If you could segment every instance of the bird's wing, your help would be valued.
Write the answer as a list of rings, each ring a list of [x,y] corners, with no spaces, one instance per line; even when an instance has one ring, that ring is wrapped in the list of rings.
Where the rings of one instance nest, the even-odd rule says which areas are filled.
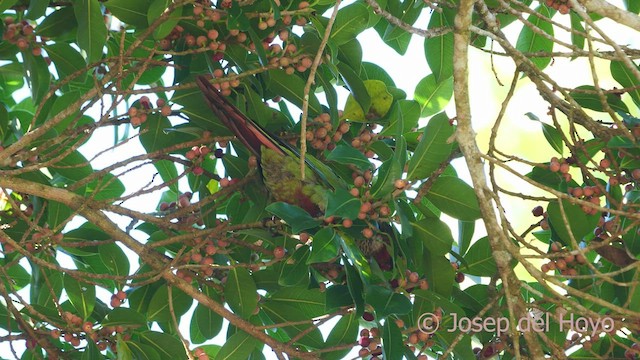
[[[260,158],[261,146],[264,146],[280,154],[300,158],[299,151],[287,142],[269,132],[261,126],[247,117],[243,114],[214,88],[205,76],[198,76],[196,81],[205,98],[209,107],[213,112],[253,154]],[[305,161],[306,164],[328,188],[338,189],[339,188],[346,188],[344,181],[335,174],[334,171],[321,161],[309,154],[305,154]]]

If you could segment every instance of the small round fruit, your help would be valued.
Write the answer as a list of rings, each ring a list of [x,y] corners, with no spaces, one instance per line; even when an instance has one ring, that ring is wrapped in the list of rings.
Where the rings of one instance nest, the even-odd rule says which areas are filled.
[[[362,318],[366,321],[373,321],[375,319],[373,314],[369,312],[364,312],[362,316]]]
[[[284,248],[280,246],[277,246],[273,251],[273,255],[275,259],[281,259],[285,257],[285,254],[286,252]]]

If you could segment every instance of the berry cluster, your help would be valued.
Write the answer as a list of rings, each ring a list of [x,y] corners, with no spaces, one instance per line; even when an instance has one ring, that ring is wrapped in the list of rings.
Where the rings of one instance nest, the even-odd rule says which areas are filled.
[[[378,139],[378,135],[372,132],[378,126],[375,124],[371,124],[360,131],[359,135],[352,139],[351,144],[354,148],[359,149],[366,157],[371,158],[375,157],[375,152],[367,148],[368,144]]]
[[[122,303],[126,300],[127,296],[127,295],[124,291],[120,290],[119,291],[111,296],[110,301],[110,305],[114,308],[120,307]]]
[[[200,238],[195,238],[193,242],[194,248],[191,255],[187,255],[182,259],[182,263],[187,264],[191,263],[200,266],[195,268],[190,267],[190,270],[183,268],[177,270],[176,275],[186,281],[191,283],[194,275],[204,276],[209,278],[214,276],[214,261],[213,256],[220,252],[224,252],[229,243],[223,240],[217,240],[215,243],[211,240],[204,240]]]
[[[546,5],[558,11],[562,14],[568,14],[570,11],[572,6],[570,2],[567,0],[546,0]]]
[[[640,344],[636,343],[633,343],[629,349],[625,350],[624,357],[625,355],[625,359],[633,360],[640,359]]]
[[[3,39],[17,46],[20,51],[27,51],[31,43],[32,49],[32,54],[39,57],[42,53],[42,49],[36,39],[34,32],[34,28],[25,20],[15,23],[14,17],[4,17],[4,23],[6,27],[3,35]]]
[[[140,108],[133,106],[128,109],[128,114],[130,118],[130,122],[132,126],[136,127],[147,121],[148,114],[155,112],[159,113],[163,116],[167,116],[171,115],[171,109],[164,99],[158,99],[156,102],[157,108],[153,109],[151,103],[150,99],[146,96],[142,96],[139,101]]]
[[[559,172],[563,177],[566,182],[570,182],[572,178],[569,173],[570,167],[571,162],[572,164],[572,158],[564,159],[559,159],[556,157],[552,157],[549,166],[549,170],[553,172]]]
[[[323,113],[313,119],[313,121],[309,123],[309,128],[306,133],[306,141],[311,144],[311,147],[316,150],[321,151],[326,149],[331,150],[335,147],[337,142],[341,140],[343,135],[347,133],[350,128],[350,124],[343,121],[339,125],[334,131],[330,116],[328,113]]]
[[[62,318],[68,325],[66,330],[58,329],[52,329],[49,333],[52,338],[57,339],[62,337],[64,341],[74,347],[80,346],[81,340],[93,341],[101,352],[109,347],[111,351],[115,353],[116,349],[117,334],[123,334],[121,338],[125,341],[130,340],[131,335],[126,333],[126,329],[122,326],[106,326],[99,329],[94,329],[94,324],[87,321],[85,322],[78,316],[69,312],[62,312]]]
[[[563,249],[562,244],[555,242],[550,245],[550,254],[557,254],[550,262],[542,265],[540,270],[545,273],[549,271],[559,270],[562,275],[574,276],[578,275],[577,267],[586,264],[586,258],[581,254],[574,255],[567,252],[563,257],[559,252],[566,252],[567,249]]]
[[[199,176],[204,173],[204,169],[200,166],[202,162],[205,158],[211,151],[211,149],[205,145],[200,146],[193,146],[190,150],[186,152],[185,157],[193,162],[194,166],[193,165],[192,171],[194,175]]]
[[[593,204],[599,206],[600,204],[600,199],[599,197],[603,195],[603,193],[598,186],[582,186],[584,187],[567,188],[567,193],[571,195],[576,198],[591,202]],[[583,205],[581,208],[586,214],[593,215],[597,214],[599,210],[597,208],[591,207],[587,205]]]
[[[358,355],[362,358],[364,358],[370,355],[372,360],[379,359],[379,357],[382,353],[382,349],[380,345],[381,342],[379,328],[374,327],[369,330],[367,329],[362,329],[360,333],[360,338],[358,344],[362,347],[359,351]],[[368,321],[372,321],[374,316],[370,313],[364,312],[363,318]]]

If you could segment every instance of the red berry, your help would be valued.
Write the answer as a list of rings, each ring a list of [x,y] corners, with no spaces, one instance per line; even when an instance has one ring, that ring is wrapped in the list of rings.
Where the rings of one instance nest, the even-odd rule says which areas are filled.
[[[277,246],[273,251],[273,255],[275,259],[280,259],[284,258],[286,252],[284,248],[280,246]]]
[[[362,316],[362,318],[366,321],[373,321],[374,319],[374,315],[372,313],[368,312],[364,312]]]

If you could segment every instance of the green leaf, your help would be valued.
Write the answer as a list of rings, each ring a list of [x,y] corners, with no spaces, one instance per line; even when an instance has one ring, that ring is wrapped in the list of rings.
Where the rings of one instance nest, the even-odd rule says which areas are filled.
[[[145,325],[147,321],[143,315],[136,311],[132,309],[123,307],[112,309],[102,321],[101,324],[103,326],[115,326],[119,325],[124,326],[130,326]]]
[[[37,26],[37,32],[39,36],[55,39],[67,35],[76,29],[78,24],[74,14],[73,7],[69,6],[67,7],[63,7],[46,16],[44,20]],[[55,45],[59,45],[62,43],[56,43]],[[45,46],[46,50],[50,46]],[[46,54],[49,54],[48,49]]]
[[[95,285],[92,285],[80,282],[68,274],[64,274],[64,287],[70,301],[76,310],[76,313],[85,321],[93,311],[96,301],[96,292]]]
[[[441,255],[432,254],[428,249],[424,249],[423,255],[424,259],[423,264],[423,270],[431,291],[435,292],[445,297],[449,297],[452,291],[454,284],[455,272],[448,259]]]
[[[421,112],[421,117],[427,117],[435,114],[443,110],[449,102],[453,94],[453,77],[446,78],[439,82],[436,81],[435,75],[429,74],[418,83],[414,92],[414,99],[420,104]]]
[[[340,9],[335,19],[331,32],[330,38],[333,42],[335,44],[339,46],[353,39],[369,26],[369,16],[370,12],[364,4],[360,3],[354,3]]]
[[[298,233],[304,230],[313,228],[319,225],[322,222],[313,218],[303,209],[297,206],[288,204],[283,202],[277,202],[271,204],[264,209],[283,220],[292,227],[292,233]]]
[[[325,216],[337,216],[342,218],[355,219],[357,218],[361,205],[361,201],[357,198],[353,196],[345,189],[338,189],[334,192],[327,192],[328,199],[327,208],[325,212]]]
[[[309,268],[307,265],[307,260],[310,254],[309,247],[305,245],[298,248],[288,260],[281,268],[278,280],[278,284],[282,286],[296,286],[302,284],[307,284],[309,280]]]
[[[84,351],[82,354],[81,360],[90,360],[99,359],[103,356],[102,355],[95,342],[91,341],[88,341]]]
[[[296,324],[283,327],[282,328],[291,338],[303,332],[306,332],[306,334],[296,342],[305,346],[316,349],[323,347],[324,343],[320,330],[316,328],[308,332],[306,331],[314,325],[310,323],[301,324],[298,322],[308,321],[309,317],[302,311],[296,307],[284,303],[268,301],[262,305],[262,309],[274,323],[286,323],[291,322]]]
[[[112,275],[123,276],[129,275],[129,268],[130,266],[128,258],[120,247],[114,243],[109,244],[99,245],[99,252],[100,258],[106,267],[108,268]]]
[[[630,89],[626,92],[629,94],[636,106],[640,107],[640,87],[639,89],[640,82],[626,65],[620,61],[610,61],[610,70],[613,77],[617,82],[625,88]],[[636,64],[636,69],[640,70],[640,68]]]
[[[440,113],[431,119],[425,128],[422,137],[409,162],[407,176],[409,180],[423,179],[431,176],[432,172],[439,168],[442,162],[448,159],[453,148],[453,144],[448,142],[455,131],[455,127],[450,124],[448,118],[445,113]]]
[[[282,69],[273,69],[268,72],[270,80],[267,89],[274,93],[279,94],[300,108],[302,107],[303,98],[305,83],[298,75],[287,75]],[[309,96],[309,116],[316,116],[323,112],[320,103],[312,90]]]
[[[570,92],[570,94],[573,98],[580,106],[596,111],[605,112],[605,110],[600,98],[595,92],[595,87],[591,85],[584,85],[575,88],[575,90]],[[624,104],[619,96],[615,94],[606,94],[605,97],[606,101],[610,108],[616,111],[621,111],[625,113],[629,113],[628,107]]]
[[[444,35],[425,39],[424,44],[425,55],[428,64],[437,82],[443,81],[453,75],[453,57],[454,35],[452,31]],[[434,12],[432,15],[428,25],[428,29],[438,28],[444,26],[453,26],[449,21],[444,12]]]
[[[356,149],[351,146],[344,144],[338,144],[329,154],[326,158],[328,161],[332,161],[340,164],[344,164],[353,165],[363,171],[367,170],[373,166],[367,157],[360,151]]]
[[[164,283],[153,295],[150,301],[147,316],[148,320],[151,321],[163,322],[172,320],[172,316],[170,312],[169,302],[172,302],[174,314],[178,318],[186,313],[193,303],[193,299],[179,289],[172,287],[171,290],[171,301],[169,298],[169,287]]]
[[[563,154],[563,143],[562,136],[559,130],[552,126],[545,123],[541,123],[544,136],[553,149],[561,155]]]
[[[484,276],[489,277],[495,275],[497,271],[497,267],[492,254],[493,252],[489,242],[489,238],[485,236],[473,243],[465,255],[464,258],[466,265],[461,268],[464,273],[477,276]]]
[[[199,303],[196,307],[192,317],[192,322],[194,322],[202,335],[203,335],[205,339],[211,339],[217,335],[218,335],[221,330],[223,322],[222,317],[210,309]]]
[[[140,343],[151,346],[159,355],[161,359],[182,359],[186,358],[185,350],[183,344],[177,336],[178,335],[171,335],[164,333],[153,331],[144,331],[139,334],[139,339]]]
[[[58,226],[64,223],[73,215],[73,211],[67,206],[58,202],[50,201],[47,208],[47,212],[48,216],[47,221],[48,224],[51,229],[58,229]]]
[[[624,3],[627,10],[635,14],[638,14],[640,11],[640,3],[636,1],[632,0],[623,0]]]
[[[6,272],[7,278],[2,277],[5,282],[5,288],[10,289],[19,290],[29,285],[31,278],[31,276],[27,270],[19,264],[15,264],[6,268]]]
[[[325,293],[316,288],[312,289],[309,289],[305,286],[300,286],[296,287],[288,287],[282,288],[273,293],[269,298],[270,303],[276,302],[290,305],[299,309],[309,318],[314,318],[325,314],[327,297]]]
[[[396,136],[396,146],[393,158],[385,161],[378,170],[377,178],[374,183],[370,191],[371,197],[374,198],[380,198],[392,192],[395,188],[394,184],[395,180],[400,179],[403,171],[406,160],[406,142],[403,136]]]
[[[440,176],[434,183],[427,194],[426,198],[434,204],[439,209],[443,212],[457,219],[468,221],[473,221],[481,217],[478,201],[472,188],[462,180],[453,176]]]
[[[442,221],[436,218],[425,218],[416,222],[412,223],[414,237],[422,241],[426,247],[429,250],[436,255],[444,255],[450,251],[454,241],[451,231],[447,225]]]
[[[150,6],[152,0],[139,0],[135,1],[125,0],[110,0],[104,3],[105,7],[116,17],[123,22],[127,24],[133,25],[139,28],[144,28],[148,25],[147,16],[147,10]]]
[[[353,312],[349,313],[349,314],[342,316],[335,326],[333,328],[329,334],[326,341],[325,347],[328,348],[339,345],[352,343],[357,339],[359,324],[358,316]],[[321,357],[324,360],[341,360],[351,349],[343,349],[322,354]]]
[[[344,109],[343,119],[347,118],[354,121],[366,122],[365,111],[368,111],[372,103],[372,98],[362,78],[351,66],[344,62],[340,62],[336,65],[340,72],[340,76],[345,83],[350,92],[350,94],[347,99]]]
[[[80,53],[68,44],[59,42],[51,45],[45,46],[47,53],[55,66],[60,80],[64,79],[78,70],[85,68],[85,62]],[[87,77],[86,73],[82,73],[81,75],[73,79],[72,82],[77,84],[81,84],[85,82]]]
[[[412,35],[405,30],[386,21],[381,21],[375,27],[384,42],[401,55],[404,55],[409,45]],[[390,1],[388,5],[387,11],[406,24],[414,24],[422,12],[423,6],[416,4],[416,0],[411,0],[407,1]],[[385,8],[380,1],[379,3],[383,9]],[[369,17],[376,18],[375,14]]]
[[[600,214],[588,215],[583,211],[579,205],[573,205],[567,200],[562,200],[562,207],[566,215],[567,223],[563,221],[560,205],[558,201],[551,202],[547,209],[549,225],[555,235],[553,239],[567,245],[572,243],[570,239],[569,230],[572,233],[576,241],[579,242],[586,236],[591,234],[598,222]]]
[[[347,281],[347,284],[351,297],[356,308],[356,315],[361,316],[364,312],[365,301],[364,298],[364,285],[361,278],[358,273],[355,267],[350,264],[349,262],[345,261],[344,263]]]
[[[175,179],[179,176],[175,165],[172,161],[166,160],[158,160],[154,162],[154,165],[158,171],[158,172],[162,179],[165,183]],[[176,193],[176,194],[180,193],[177,182],[169,185],[169,189]]]
[[[385,359],[401,359],[405,349],[402,334],[395,321],[385,321],[385,322],[382,328],[382,345],[383,355]]]
[[[29,71],[29,80],[31,88],[33,103],[36,104],[43,102],[45,96],[49,91],[51,76],[46,62],[43,56],[35,56],[29,51],[21,53],[24,58],[25,69]]]
[[[239,316],[246,319],[252,315],[256,308],[257,304],[257,288],[247,269],[237,267],[230,270],[227,276],[227,280],[224,289],[225,300],[231,309]]]
[[[328,226],[319,231],[314,235],[311,250],[311,254],[307,262],[307,264],[327,262],[335,258],[339,255],[339,242],[338,237],[334,230]]]
[[[543,122],[534,114],[529,112],[524,115],[533,121],[537,121],[541,124],[543,133],[546,139],[553,149],[561,155],[562,155],[563,151],[563,144],[562,135],[560,131],[554,127]]]
[[[420,106],[417,101],[411,100],[396,100],[390,112],[391,116],[389,122],[380,133],[382,135],[393,136],[399,132],[397,128],[399,124],[404,131],[417,127],[420,116]],[[379,152],[378,155],[382,155]]]
[[[77,39],[79,47],[85,51],[87,63],[92,63],[101,59],[103,52],[103,48],[107,38],[107,30],[98,0],[73,0],[73,6],[75,15],[78,25]]]
[[[383,319],[390,315],[403,315],[409,313],[411,310],[412,305],[410,301],[407,297],[392,290],[390,288],[376,285],[371,285],[366,288],[365,301],[372,306],[376,313],[378,319]]]
[[[572,30],[571,37],[572,44],[576,46],[580,49],[584,49],[585,37],[579,34],[586,32],[582,24],[582,18],[576,13],[572,11],[570,14],[571,26]]]
[[[253,350],[259,345],[259,341],[252,336],[242,331],[238,331],[226,340],[224,344],[217,354],[214,360],[225,360],[248,359]]]
[[[475,221],[458,221],[458,248],[461,253],[465,253],[469,247],[474,233],[475,227]]]
[[[139,136],[141,143],[147,152],[152,152],[157,151],[175,144],[175,134],[168,133],[164,130],[172,127],[171,123],[168,119],[157,114],[151,114],[147,117],[147,121],[141,125],[141,131],[147,131]]]
[[[0,3],[0,12],[4,12],[6,10],[10,8],[17,3],[18,0],[5,0],[1,2]]]
[[[35,20],[45,15],[45,13],[49,5],[49,0],[32,0],[29,2],[29,6],[27,10],[26,18],[31,20]]]
[[[519,35],[516,45],[516,49],[522,52],[551,52],[553,49],[553,41],[549,39],[554,37],[554,33],[553,26],[548,22],[540,18],[536,15],[531,15],[526,19],[532,24],[530,25],[537,28],[535,32],[529,26],[525,25]],[[551,61],[551,57],[533,57],[529,59],[540,69],[543,69],[547,67]],[[548,8],[545,6],[539,6],[535,11],[548,18],[551,18]],[[537,32],[542,31],[550,36],[550,38],[544,37]]]
[[[160,40],[170,34],[173,29],[179,22],[184,8],[183,6],[177,6],[169,16],[167,20],[162,22],[154,31],[154,39]],[[153,24],[166,10],[172,2],[169,0],[154,0],[149,6],[147,13],[147,20],[149,25]]]

